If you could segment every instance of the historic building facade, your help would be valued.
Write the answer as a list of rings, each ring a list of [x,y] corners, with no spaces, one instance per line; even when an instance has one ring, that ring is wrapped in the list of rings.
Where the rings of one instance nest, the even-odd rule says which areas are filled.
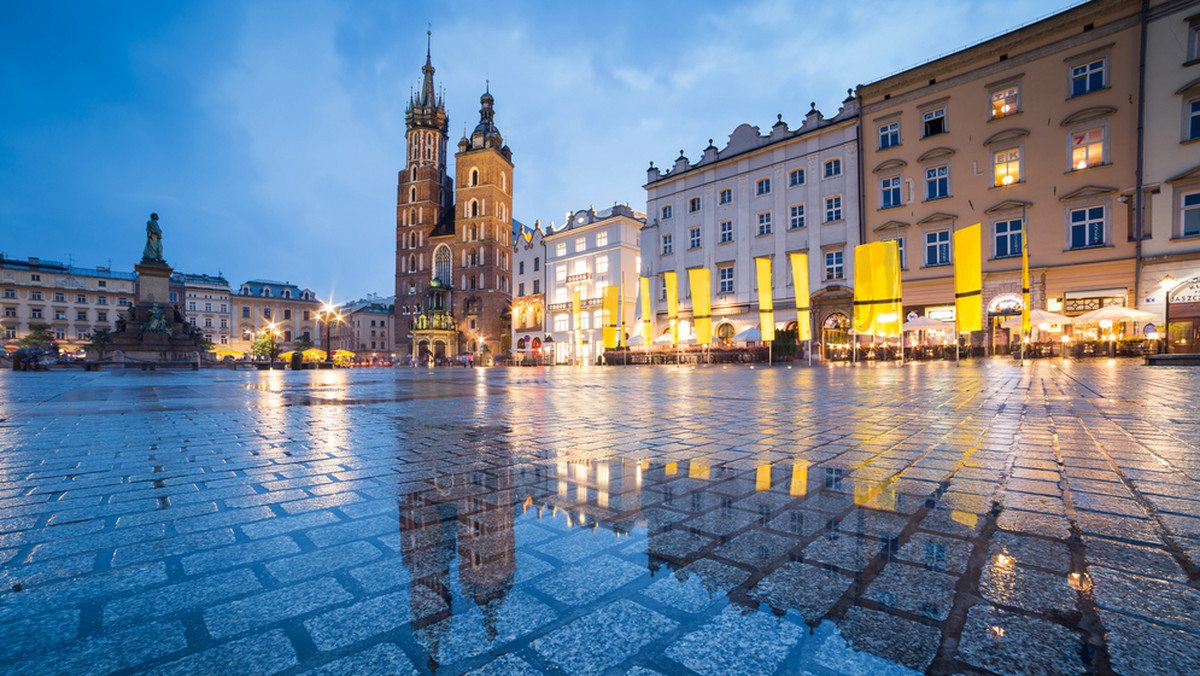
[[[356,359],[367,362],[386,361],[391,359],[395,345],[394,326],[394,298],[381,298],[376,296],[345,303],[338,310],[339,318],[334,321],[331,331],[333,349],[341,349],[356,353]],[[323,350],[325,346],[322,342],[315,346]]]
[[[447,172],[448,116],[442,98],[435,92],[431,60],[428,50],[421,91],[412,98],[406,113],[407,166],[399,173],[396,230],[396,337],[399,353],[416,357],[449,358],[467,351],[483,362],[508,354],[511,337],[512,192],[513,168],[511,152],[494,122],[494,99],[488,91],[481,98],[480,121],[471,133],[460,140],[455,158],[456,181]],[[432,316],[420,319],[432,297],[429,292],[433,281],[438,281],[438,300],[453,319],[452,328],[438,314],[439,332],[449,331],[452,338],[418,334],[434,323]]]
[[[692,164],[682,153],[666,173],[651,164],[646,182],[648,220],[641,237],[642,275],[650,277],[655,336],[669,331],[663,272],[674,271],[678,276],[680,336],[692,333],[688,268],[704,267],[710,270],[714,343],[730,344],[734,336],[759,324],[755,257],[772,258],[775,318],[781,330],[794,330],[797,316],[789,253],[807,253],[814,339],[833,346],[845,342],[852,309],[853,249],[859,242],[857,101],[849,97],[835,116],[827,119],[813,106],[798,129],[790,129],[780,116],[767,135],[747,123],[734,130],[723,150],[710,143],[699,160]]]
[[[626,205],[618,204],[598,212],[593,208],[569,213],[563,226],[551,229],[545,236],[546,264],[546,337],[544,348],[552,354],[554,363],[593,363],[603,352],[602,330],[604,325],[603,296],[606,287],[619,285],[621,290],[620,313],[627,326],[632,325],[637,297],[638,276],[641,267],[640,232],[647,218]],[[577,317],[573,311],[573,294],[580,294],[580,312]]]
[[[953,231],[980,222],[983,233],[983,290],[987,339],[1000,350],[1007,345],[1008,332],[998,327],[1002,319],[1021,310],[1021,248],[1028,246],[1034,306],[1075,316],[1104,304],[1134,304],[1136,243],[1132,199],[1137,181],[1137,119],[1140,5],[1136,0],[1099,0],[1066,11],[960,51],[858,88],[861,107],[863,241],[897,240],[901,245],[904,313],[953,321]]]
[[[532,229],[522,228],[514,234],[513,247],[514,275],[514,292],[512,312],[512,334],[513,357],[520,361],[542,361],[547,353],[543,346],[544,340],[545,294],[546,276],[545,272],[546,250],[545,235],[538,221]]]
[[[230,344],[234,335],[233,330],[234,322],[230,303],[231,291],[228,281],[222,275],[193,274],[176,272],[171,276],[172,288],[177,284],[182,290],[181,296],[186,316],[190,322],[201,330],[205,338],[216,346],[225,346]]]
[[[236,314],[237,335],[231,341],[232,349],[248,352],[258,336],[267,331],[274,331],[281,351],[292,350],[294,341],[305,334],[315,346],[324,344],[323,337],[324,324],[318,314],[322,306],[315,293],[290,283],[265,280],[251,280],[241,285],[237,294],[230,300]]]

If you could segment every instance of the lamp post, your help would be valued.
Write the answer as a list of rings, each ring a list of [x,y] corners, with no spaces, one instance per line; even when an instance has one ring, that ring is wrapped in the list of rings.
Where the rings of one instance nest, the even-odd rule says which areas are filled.
[[[340,314],[336,313],[336,308],[330,303],[326,303],[319,312],[318,314],[322,316],[326,323],[325,342],[325,347],[326,355],[325,362],[332,367],[333,361],[333,353],[331,347],[331,325],[335,319],[340,321]]]
[[[1170,295],[1177,281],[1172,276],[1168,274],[1160,280],[1160,285],[1164,298],[1163,328],[1164,342],[1164,354],[1170,354],[1170,326],[1169,321]]]

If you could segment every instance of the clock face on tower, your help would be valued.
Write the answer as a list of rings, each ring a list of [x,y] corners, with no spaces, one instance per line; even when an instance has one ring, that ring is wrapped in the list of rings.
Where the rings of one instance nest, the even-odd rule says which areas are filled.
[[[581,215],[577,217],[577,223],[581,224],[585,223],[586,219],[586,215]]]

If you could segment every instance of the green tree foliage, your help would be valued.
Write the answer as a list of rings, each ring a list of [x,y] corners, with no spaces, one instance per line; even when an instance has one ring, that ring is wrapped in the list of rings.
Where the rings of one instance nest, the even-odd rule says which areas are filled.
[[[18,346],[25,348],[32,348],[39,347],[45,350],[50,350],[54,339],[50,325],[42,324],[34,324],[30,326],[30,332],[18,340]]]
[[[304,351],[313,347],[314,345],[312,340],[308,333],[303,333],[293,341],[293,349],[297,351]]]
[[[268,332],[264,332],[256,338],[251,347],[251,352],[256,356],[273,358],[279,353],[279,348],[274,336]]]
[[[111,344],[112,340],[110,333],[107,329],[96,329],[89,337],[89,342],[84,346],[87,351],[96,353],[98,359],[103,359],[105,353]]]

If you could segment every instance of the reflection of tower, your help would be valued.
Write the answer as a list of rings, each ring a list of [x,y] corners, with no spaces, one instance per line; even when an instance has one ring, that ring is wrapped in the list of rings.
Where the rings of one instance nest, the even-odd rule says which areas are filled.
[[[468,476],[467,495],[458,500],[459,576],[465,595],[472,599],[484,612],[488,641],[494,640],[496,634],[495,617],[499,604],[505,597],[513,582],[515,571],[515,540],[513,528],[516,497],[513,484],[511,467],[487,472],[477,471]]]

